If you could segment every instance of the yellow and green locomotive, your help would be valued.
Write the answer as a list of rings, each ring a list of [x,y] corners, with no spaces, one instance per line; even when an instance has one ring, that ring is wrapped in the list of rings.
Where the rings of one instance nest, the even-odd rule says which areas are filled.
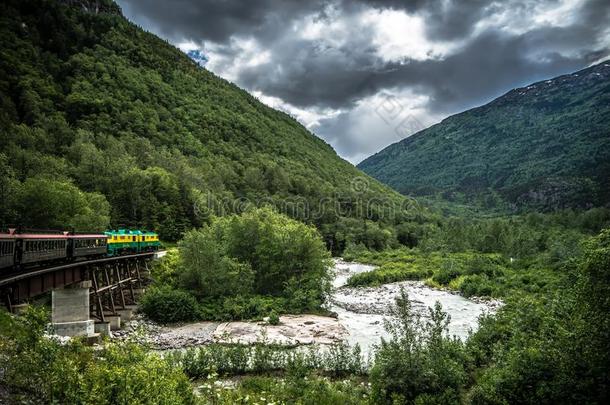
[[[127,253],[138,253],[156,251],[160,249],[161,245],[157,234],[153,232],[120,229],[116,231],[106,231],[105,234],[107,237],[107,251],[109,256],[119,255]]]

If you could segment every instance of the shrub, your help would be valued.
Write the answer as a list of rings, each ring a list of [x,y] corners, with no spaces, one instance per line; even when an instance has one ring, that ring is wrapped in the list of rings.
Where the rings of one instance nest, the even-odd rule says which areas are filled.
[[[95,349],[84,345],[77,338],[63,344],[44,335],[49,316],[37,308],[31,308],[23,316],[15,317],[0,309],[0,355],[1,363],[0,386],[8,390],[8,403],[37,403],[100,404],[104,405],[133,403],[148,404],[194,404],[195,400],[189,381],[182,370],[156,354],[130,342],[107,342]]]
[[[199,307],[200,314],[202,319],[223,321],[251,319],[261,319],[272,311],[281,313],[286,311],[286,299],[282,297],[274,297],[255,295],[249,296],[223,297],[216,299],[201,300]]]
[[[464,276],[459,286],[459,290],[465,297],[478,296],[493,296],[494,289],[486,275],[472,275],[470,276]]]
[[[465,367],[466,359],[461,341],[447,337],[448,316],[441,309],[438,303],[430,313],[430,320],[424,323],[418,314],[414,312],[407,295],[403,290],[397,299],[394,314],[397,320],[387,326],[392,338],[388,341],[383,340],[375,354],[375,362],[370,374],[372,389],[372,398],[375,403],[459,403],[459,394],[467,380]]]
[[[269,316],[268,323],[271,325],[279,325],[280,321],[280,319],[277,313],[278,312],[272,311],[271,312]]]
[[[171,248],[167,250],[167,254],[158,260],[153,261],[151,272],[152,278],[158,283],[162,285],[176,285],[177,281],[177,277],[180,260],[180,256],[179,251],[175,248]]]
[[[199,298],[204,299],[220,297],[238,297],[252,293],[262,295],[285,298],[290,304],[290,311],[297,312],[318,309],[322,304],[330,289],[330,257],[320,236],[316,229],[278,213],[269,208],[250,210],[243,214],[217,218],[208,226],[187,233],[180,245],[183,269],[181,280],[182,285]]]
[[[151,319],[157,322],[164,323],[187,321],[192,321],[199,318],[198,304],[194,297],[185,291],[177,290],[167,287],[153,288],[147,291],[143,296],[140,303],[140,309]]]
[[[346,261],[352,261],[357,260],[369,251],[363,243],[356,244],[352,242],[348,242],[344,250],[343,255],[343,259]]]
[[[197,230],[193,230],[185,234],[184,239],[180,242],[181,260],[180,285],[190,291],[199,298],[227,296],[232,295],[248,294],[252,292],[254,274],[251,267],[248,263],[240,262],[233,258],[226,255],[226,248],[223,243],[222,230],[217,221],[216,226],[210,226]]]
[[[432,275],[432,270],[418,267],[410,263],[398,262],[390,262],[384,264],[379,268],[372,271],[355,274],[349,278],[347,284],[351,286],[359,286],[376,285],[401,281],[408,280],[418,280],[423,279]]]
[[[456,278],[462,274],[461,266],[454,260],[445,260],[442,264],[441,268],[433,275],[433,280],[442,285],[448,285],[452,279]]]

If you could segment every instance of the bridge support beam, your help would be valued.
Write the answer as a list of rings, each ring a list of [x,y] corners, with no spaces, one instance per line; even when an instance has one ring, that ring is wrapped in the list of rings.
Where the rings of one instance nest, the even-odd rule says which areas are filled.
[[[91,286],[91,281],[84,281],[62,289],[54,289],[52,292],[52,324],[56,334],[64,336],[83,336],[90,337],[95,336],[94,321],[90,319],[89,312],[89,289]]]

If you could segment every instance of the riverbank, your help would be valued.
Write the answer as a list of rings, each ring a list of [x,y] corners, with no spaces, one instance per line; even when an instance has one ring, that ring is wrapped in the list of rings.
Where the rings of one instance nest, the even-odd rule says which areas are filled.
[[[206,322],[161,326],[140,316],[128,324],[124,330],[114,332],[116,339],[135,337],[159,350],[179,349],[216,343],[249,345],[260,341],[288,346],[317,345],[329,345],[346,342],[352,345],[360,345],[364,355],[369,355],[382,338],[388,336],[384,326],[386,320],[391,320],[391,309],[401,289],[406,289],[415,309],[425,318],[429,308],[439,301],[451,318],[449,333],[464,339],[471,330],[476,330],[478,317],[484,313],[493,312],[502,304],[498,301],[467,299],[454,292],[430,288],[420,281],[399,282],[372,287],[350,287],[345,284],[352,275],[373,270],[374,266],[335,259],[333,269],[333,290],[327,307],[337,317],[304,314],[300,315],[282,315],[278,325],[271,325],[265,321]]]

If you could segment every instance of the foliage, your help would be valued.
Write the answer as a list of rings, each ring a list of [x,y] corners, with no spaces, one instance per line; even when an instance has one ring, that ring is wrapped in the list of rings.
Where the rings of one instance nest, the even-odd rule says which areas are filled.
[[[461,342],[456,338],[449,338],[447,330],[449,318],[442,310],[439,303],[430,312],[430,320],[423,322],[418,314],[414,312],[406,292],[402,290],[396,301],[395,315],[397,320],[387,326],[392,337],[389,341],[383,340],[375,355],[375,361],[370,373],[370,379],[372,386],[372,399],[376,403],[459,403],[460,392],[467,380],[465,365],[467,360]]]
[[[203,378],[212,373],[217,373],[222,376],[227,377],[238,375],[260,374],[283,371],[293,374],[306,374],[314,371],[334,378],[355,375],[364,375],[367,370],[367,365],[364,361],[358,346],[351,347],[343,343],[333,345],[322,349],[312,345],[305,350],[278,345],[264,339],[252,345],[229,345],[213,344],[171,353],[170,359],[173,363],[182,367],[187,375],[193,378]]]
[[[178,274],[177,274],[179,265],[180,255],[177,248],[166,248],[166,255],[152,262],[151,276],[154,281],[161,285],[176,285],[177,283]]]
[[[246,262],[240,262],[235,258],[227,256],[223,224],[216,222],[199,230],[193,230],[186,233],[180,244],[180,263],[179,284],[200,298],[212,298],[248,294],[253,292],[254,273],[250,264]]]
[[[62,344],[44,335],[44,329],[48,320],[47,313],[33,307],[24,316],[14,317],[0,309],[0,356],[3,372],[0,376],[0,385],[7,389],[10,396],[9,403],[59,403],[108,404],[125,403],[156,404],[185,404],[196,403],[190,383],[182,371],[157,355],[133,343],[106,343],[97,349],[85,346],[78,339]]]
[[[276,311],[272,310],[268,318],[268,323],[271,325],[278,325],[280,324],[280,320],[279,316]]]
[[[341,380],[333,380],[327,377],[323,377],[313,374],[298,375],[294,376],[290,374],[283,378],[272,376],[249,376],[239,380],[234,387],[221,384],[212,373],[197,389],[205,401],[215,404],[259,404],[263,403],[272,404],[294,403],[306,405],[325,405],[344,404],[348,405],[363,404],[368,404],[369,390],[366,382],[354,377]]]
[[[0,192],[0,225],[19,224],[30,227],[65,226],[89,227],[126,226],[156,230],[164,240],[178,241],[184,232],[208,222],[210,217],[242,212],[246,207],[270,204],[291,217],[318,226],[331,250],[340,253],[346,240],[358,238],[370,247],[381,248],[395,242],[393,227],[400,222],[411,223],[424,214],[397,193],[375,181],[339,157],[331,147],[285,113],[269,108],[245,91],[205,70],[176,48],[126,20],[112,1],[85,7],[78,2],[35,0],[8,0],[0,5]],[[71,205],[54,203],[75,194],[77,189],[85,204],[73,213]],[[366,183],[365,190],[354,190],[355,179]],[[21,189],[35,197],[30,205]],[[49,215],[30,215],[30,211],[43,214],[48,209]],[[90,213],[102,213],[100,218],[91,217]],[[366,204],[373,199],[379,203]]]
[[[602,206],[610,201],[610,140],[607,129],[610,125],[608,81],[610,70],[606,61],[576,73],[533,84],[525,88],[515,89],[487,104],[452,116],[416,134],[390,146],[360,163],[358,167],[367,173],[404,194],[432,196],[438,200],[459,203],[475,204],[484,209],[507,212],[519,208],[550,210],[572,207]]]
[[[139,304],[140,310],[151,319],[157,322],[163,323],[167,323],[198,320],[199,316],[199,311],[198,304],[195,298],[187,292],[170,288],[165,286],[158,288],[152,288],[146,291]]]
[[[285,297],[276,297],[256,295],[247,296],[240,295],[236,296],[225,297],[220,299],[202,300],[200,304],[201,319],[208,320],[226,321],[233,320],[259,320],[268,315],[271,311],[275,311],[279,313],[285,313],[287,306]]]
[[[597,237],[588,242],[582,259],[572,261],[570,275],[561,289],[547,296],[518,295],[511,298],[496,316],[482,319],[480,329],[468,340],[467,349],[473,359],[473,366],[479,370],[475,383],[469,390],[467,397],[470,403],[556,403],[560,404],[579,403],[604,403],[607,397],[610,378],[608,371],[608,311],[600,309],[598,304],[607,305],[610,298],[607,281],[610,268],[610,230],[605,230]]]
[[[188,232],[180,244],[181,258],[180,284],[200,298],[236,297],[253,294],[285,298],[286,309],[295,312],[319,309],[330,289],[328,269],[330,265],[329,255],[319,234],[316,229],[282,215],[269,208],[249,210],[241,215],[227,216],[213,219],[210,225]]]
[[[354,275],[347,282],[353,286],[375,285],[405,280],[422,279],[431,286],[446,287],[459,291],[466,296],[482,296],[505,297],[514,292],[545,293],[553,291],[560,287],[560,280],[566,276],[565,265],[582,254],[582,244],[589,236],[610,225],[610,211],[606,208],[596,208],[580,212],[568,210],[545,214],[531,213],[524,215],[500,218],[445,218],[438,221],[438,227],[424,237],[418,247],[412,249],[402,248],[379,251],[368,250],[363,246],[351,246],[346,250],[349,259],[380,266],[373,271]]]

